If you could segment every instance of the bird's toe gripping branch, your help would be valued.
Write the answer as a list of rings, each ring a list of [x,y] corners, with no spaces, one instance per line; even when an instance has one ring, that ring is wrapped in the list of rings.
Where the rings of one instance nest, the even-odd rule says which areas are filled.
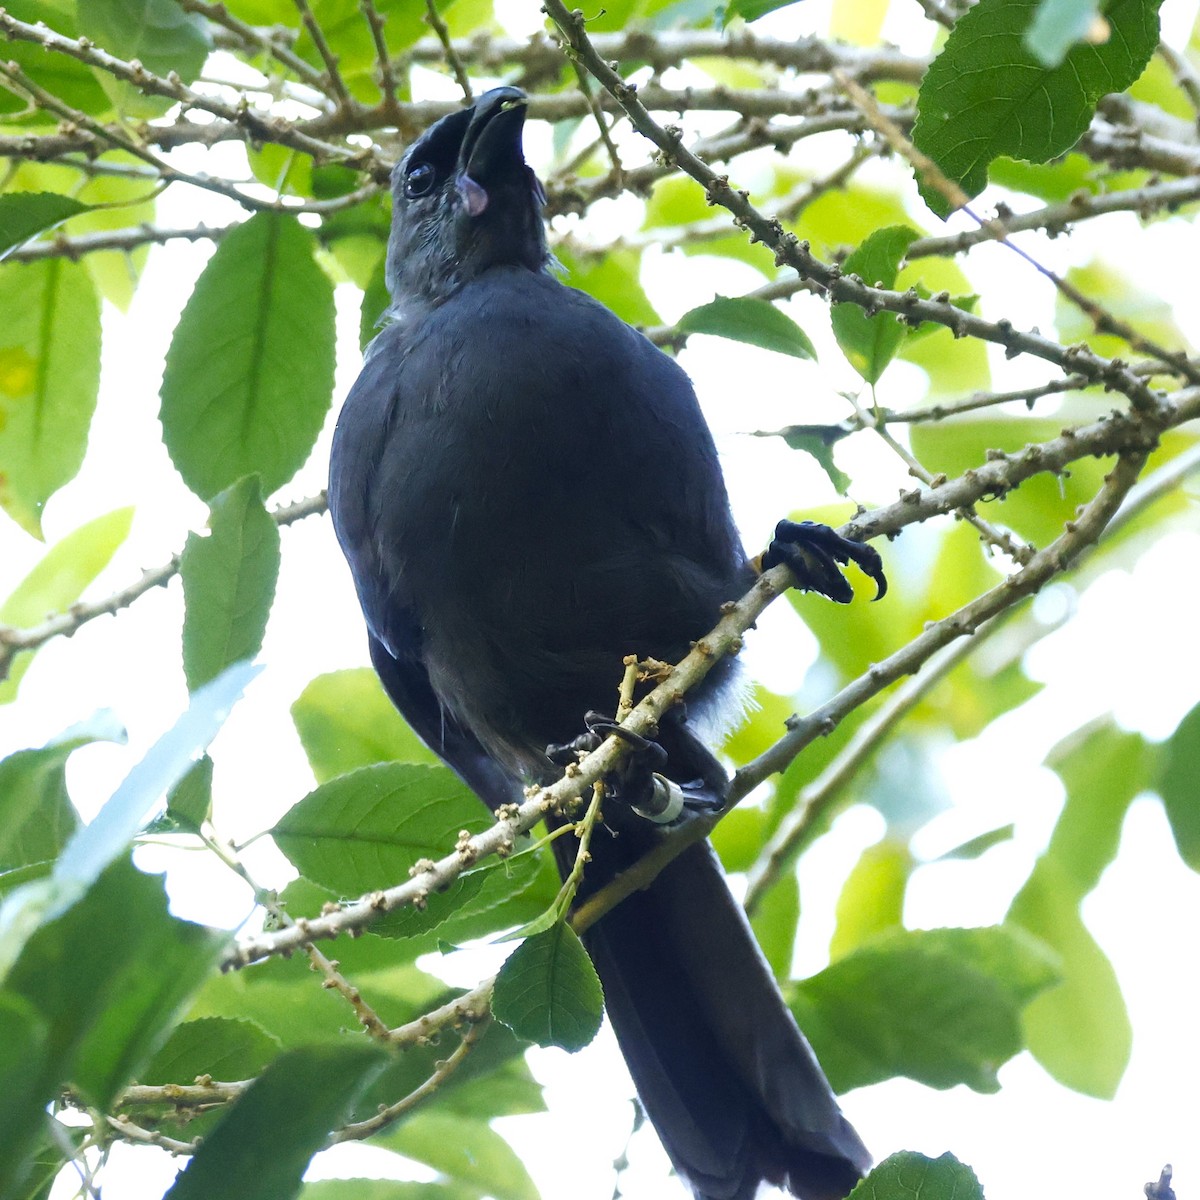
[[[852,561],[877,584],[876,600],[885,596],[888,587],[880,554],[868,544],[843,537],[828,526],[809,521],[797,522],[785,519],[778,523],[773,540],[761,558],[761,567],[763,571],[780,564],[786,564],[795,575],[799,589],[817,592],[838,603],[849,603],[853,598],[853,590],[839,569]]]
[[[662,774],[668,762],[668,752],[658,743],[625,728],[606,715],[592,711],[585,715],[586,731],[568,743],[550,745],[546,749],[546,755],[552,762],[563,766],[576,760],[577,755],[597,749],[608,736],[615,735],[628,744],[630,749],[617,768],[605,780],[611,796],[641,816],[657,824],[671,824],[692,807],[686,789]]]

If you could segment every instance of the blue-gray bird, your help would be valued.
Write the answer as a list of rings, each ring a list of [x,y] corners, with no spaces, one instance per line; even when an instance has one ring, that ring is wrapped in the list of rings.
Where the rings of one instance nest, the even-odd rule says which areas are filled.
[[[396,168],[386,274],[392,305],[337,422],[328,502],[367,622],[371,657],[389,695],[420,737],[492,808],[521,798],[522,786],[561,775],[557,762],[611,728],[596,712],[612,712],[625,655],[677,662],[756,577],[734,526],[714,446],[687,376],[675,362],[599,303],[559,282],[550,271],[540,184],[523,157],[524,93],[500,87],[429,128]],[[746,1200],[767,1180],[809,1200],[833,1200],[846,1194],[871,1162],[787,1008],[708,844],[697,844],[591,928],[585,939],[603,984],[607,1010],[643,1105],[674,1165],[700,1200]],[[614,778],[579,898],[586,898],[696,813],[722,804],[728,777],[691,725],[738,691],[733,667],[720,663]],[[760,566],[788,562],[802,585],[845,603],[852,594],[837,565],[853,561],[886,588],[877,552],[810,523],[782,522]],[[668,792],[684,804],[677,816],[659,811]]]

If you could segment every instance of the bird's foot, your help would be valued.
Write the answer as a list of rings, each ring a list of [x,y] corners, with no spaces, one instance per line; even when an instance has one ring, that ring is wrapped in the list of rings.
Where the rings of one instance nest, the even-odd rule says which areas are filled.
[[[658,824],[668,824],[678,819],[684,811],[695,812],[715,810],[721,806],[708,793],[689,795],[690,785],[681,785],[661,774],[668,760],[667,751],[658,743],[621,726],[613,718],[591,710],[585,716],[585,732],[567,743],[549,745],[546,749],[546,756],[558,765],[565,765],[576,760],[580,753],[588,753],[598,748],[609,736],[614,735],[627,743],[630,749],[615,769],[605,779],[609,794],[641,816]]]
[[[886,595],[887,583],[880,554],[868,544],[843,537],[827,526],[810,521],[796,522],[784,519],[777,524],[774,537],[760,562],[764,571],[782,563],[787,565],[796,577],[798,587],[804,590],[815,591],[838,603],[849,603],[853,598],[853,590],[839,568],[852,561],[876,583],[876,600]]]

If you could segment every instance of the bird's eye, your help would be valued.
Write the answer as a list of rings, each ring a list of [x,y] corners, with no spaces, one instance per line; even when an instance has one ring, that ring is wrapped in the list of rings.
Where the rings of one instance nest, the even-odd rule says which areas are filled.
[[[433,166],[427,163],[413,165],[406,174],[404,187],[405,195],[409,198],[416,198],[426,195],[432,188],[435,181],[435,171]]]

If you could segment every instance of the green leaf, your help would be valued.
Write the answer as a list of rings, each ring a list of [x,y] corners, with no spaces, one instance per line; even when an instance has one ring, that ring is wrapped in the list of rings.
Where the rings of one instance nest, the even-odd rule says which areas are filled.
[[[126,848],[153,808],[190,768],[195,756],[207,748],[249,682],[262,670],[253,664],[242,663],[232,666],[191,695],[188,709],[137,763],[88,825],[76,830],[55,865],[54,878],[63,885],[89,885]]]
[[[1002,419],[965,417],[952,421],[914,425],[910,431],[911,451],[929,471],[954,477],[985,462],[993,450],[1016,454],[1029,444],[1057,437],[1063,420],[1042,420],[1019,417]],[[977,506],[980,514],[1012,530],[1040,547],[1046,545],[1061,533],[1065,522],[1074,519],[1078,506],[1087,503],[1102,485],[1107,466],[1098,459],[1083,459],[1071,464],[1070,473],[1058,477],[1045,473],[1029,479],[1001,499],[986,500]]]
[[[897,931],[857,949],[791,990],[789,1000],[836,1092],[902,1075],[941,1089],[962,1083],[982,1092],[996,1091],[998,1066],[1023,1049],[1020,1016],[1032,980],[1045,987],[1054,979],[1042,947],[1001,927],[975,930]]]
[[[1050,203],[1065,201],[1077,193],[1096,194],[1101,190],[1097,177],[1101,170],[1089,159],[1080,153],[1071,153],[1045,164],[1030,163],[1002,156],[989,166],[989,178],[991,182],[1014,191],[1022,191]]]
[[[403,1182],[387,1179],[352,1178],[323,1180],[305,1184],[300,1194],[301,1200],[479,1200],[480,1189],[467,1185],[440,1180],[429,1182]]]
[[[726,27],[733,18],[739,17],[749,22],[797,2],[797,0],[730,0],[729,4],[725,7],[722,18],[722,25]]]
[[[258,672],[258,668],[242,664],[227,671],[192,697],[190,705],[171,730],[163,735],[131,771],[89,825],[75,829],[46,879],[39,872],[32,880],[10,890],[0,906],[0,978],[9,969],[36,928],[66,911],[128,846],[153,805],[186,772],[195,754],[203,750],[214,736],[247,682]]]
[[[111,110],[111,103],[92,69],[67,55],[49,52],[40,44],[14,40],[5,42],[5,60],[13,60],[44,89],[63,102],[90,115],[101,115]],[[28,23],[42,22],[68,38],[76,38],[80,32],[76,20],[76,5],[62,0],[20,0],[19,4],[7,4],[8,11]],[[37,108],[30,114],[25,98],[0,87],[0,114],[21,114],[22,120],[32,124],[45,123],[56,124],[62,119],[50,109]]]
[[[506,1141],[483,1120],[464,1119],[460,1114],[429,1111],[420,1111],[377,1140],[386,1146],[432,1167],[450,1181],[450,1187],[473,1187],[475,1196],[482,1194],[498,1200],[539,1200],[539,1193],[521,1161]]]
[[[138,61],[152,73],[163,76],[173,71],[186,83],[192,82],[199,74],[212,46],[207,24],[199,15],[185,13],[174,0],[76,0],[80,33],[119,58]],[[107,72],[98,70],[97,77],[117,108],[129,117],[154,117],[165,113],[175,102],[168,98],[144,94],[133,84],[116,78]]]
[[[248,477],[219,494],[211,503],[207,538],[190,533],[181,556],[180,567],[185,605],[183,632],[183,663],[189,690],[195,690],[234,663],[254,657],[260,649],[274,595],[280,560],[280,539],[278,527],[263,507],[258,477]]]
[[[337,994],[316,985],[305,956],[276,960],[256,965],[253,970],[226,972],[209,978],[188,1014],[189,1019],[217,1017],[252,1021],[289,1049],[318,1043],[340,1044],[345,1041],[348,1016],[345,1001]],[[346,974],[363,993],[383,1020],[391,1027],[412,1020],[449,998],[445,984],[425,973],[397,953],[398,943],[369,935],[339,944],[336,956]],[[316,915],[330,894],[321,891],[315,902],[308,899],[317,889],[298,880],[283,893],[293,916]]]
[[[479,831],[493,823],[492,815],[448,768],[405,763],[385,763],[359,769],[320,785],[287,811],[271,831],[276,843],[302,875],[337,894],[354,896],[407,879],[411,868],[418,860],[440,858],[453,850],[461,830]]]
[[[453,850],[461,831],[479,832],[493,824],[491,813],[447,767],[407,763],[383,763],[353,771],[324,783],[290,809],[271,831],[278,846],[305,878],[339,896],[356,896],[404,881],[419,860],[440,858]],[[373,927],[374,932],[390,937],[414,937],[452,920],[454,936],[480,936],[495,929],[500,921],[467,921],[487,913],[532,885],[543,869],[538,855],[518,854],[509,859],[489,859],[457,879],[449,888],[429,895],[423,908],[407,906],[384,916]],[[522,905],[518,913],[502,912],[514,925],[529,916]]]
[[[555,255],[566,271],[564,282],[590,295],[631,325],[644,326],[657,324],[660,319],[640,283],[640,253],[633,250],[618,250],[600,255],[577,254],[558,247]]]
[[[214,967],[228,941],[228,935],[183,922],[170,915],[161,879],[140,874],[127,859],[108,867],[75,905],[34,933],[8,975],[5,989],[30,1001],[48,1024],[47,1056],[37,1084],[47,1100],[68,1080],[80,1089],[89,1104],[104,1108],[160,1045],[192,993]]]
[[[714,301],[690,310],[679,319],[678,328],[683,332],[718,336],[800,358],[816,359],[816,351],[807,335],[792,319],[770,302],[754,297],[727,298],[718,296]]]
[[[314,260],[314,238],[293,216],[261,212],[224,237],[201,276],[179,322],[168,353],[162,387],[161,421],[168,452],[190,489],[206,500],[247,475],[258,474],[268,495],[290,479],[310,453],[331,399],[334,359],[333,286]]]
[[[1188,341],[1176,321],[1173,305],[1159,293],[1146,289],[1128,275],[1101,261],[1091,261],[1084,265],[1072,267],[1066,274],[1067,282],[1108,314],[1136,329],[1138,333],[1171,349],[1187,349]],[[1127,352],[1127,341],[1114,335],[1098,332],[1091,317],[1059,293],[1055,297],[1055,323],[1061,343],[1085,342],[1100,355],[1113,357]]]
[[[974,1172],[948,1152],[934,1160],[912,1151],[903,1151],[890,1156],[871,1170],[867,1177],[855,1186],[847,1200],[984,1200],[984,1192]]]
[[[103,162],[117,168],[132,168],[129,175],[97,174],[82,177],[76,167],[50,163],[23,162],[9,180],[11,189],[23,192],[53,192],[60,195],[69,195],[87,207],[79,214],[68,219],[61,232],[67,237],[129,229],[141,225],[152,225],[155,219],[155,193],[144,176],[145,164],[126,151],[108,150]],[[123,310],[127,310],[140,272],[148,258],[149,246],[142,246],[131,250],[90,251],[81,260],[102,296]]]
[[[763,954],[776,977],[780,979],[791,978],[800,908],[799,884],[795,871],[788,871],[762,895],[750,916],[751,925]]]
[[[112,719],[103,715],[67,731],[42,748],[19,751],[0,761],[0,872],[34,864],[53,862],[79,825],[79,819],[70,801],[66,786],[66,760],[77,749],[100,740],[124,742],[126,733]]]
[[[912,223],[901,198],[896,190],[884,191],[852,182],[844,189],[830,190],[819,196],[801,212],[793,230],[801,239],[809,241],[825,255],[830,255],[846,247],[857,247],[875,232],[885,227]]]
[[[356,1098],[388,1060],[377,1046],[361,1041],[334,1046],[314,1046],[282,1054],[230,1108],[165,1196],[165,1200],[209,1200],[216,1195],[226,1200],[287,1200],[300,1192],[304,1172],[313,1155],[325,1144],[329,1131],[339,1124]]]
[[[360,348],[364,349],[379,333],[384,323],[384,317],[391,303],[391,297],[387,288],[385,272],[385,261],[381,260],[375,273],[364,290],[360,313],[360,325],[359,332]]]
[[[1071,47],[1085,40],[1100,16],[1101,0],[1039,0],[1036,12],[1024,36],[1024,48],[1044,67],[1052,68],[1060,65]]]
[[[216,1017],[208,1017],[184,1022],[178,1026],[146,1066],[137,1072],[138,1082],[146,1085],[190,1084],[199,1076],[206,1074],[219,1080],[243,1080],[259,1074],[278,1055],[281,1041],[251,1021]]]
[[[655,182],[646,202],[643,229],[648,230],[666,227],[679,227],[706,220],[712,216],[712,208],[708,204],[703,190],[691,178],[681,175],[669,175]]]
[[[834,0],[831,16],[829,32],[831,38],[863,47],[874,47],[881,41],[883,25],[891,5],[891,0]]]
[[[843,886],[836,908],[837,925],[830,945],[831,960],[841,958],[878,935],[902,926],[903,907],[908,881],[915,864],[907,843],[896,838],[886,838],[864,850]]]
[[[55,1183],[62,1170],[72,1158],[77,1158],[79,1148],[84,1140],[78,1127],[69,1127],[57,1121],[45,1124],[39,1150],[35,1153],[32,1170],[25,1182],[25,1190],[13,1200],[51,1200]]]
[[[596,971],[581,941],[565,921],[523,942],[506,961],[497,976],[492,1005],[495,1016],[521,1038],[543,1046],[555,1045],[573,1052],[591,1043],[599,1029],[603,1014],[603,993]]]
[[[1100,6],[1111,31],[1105,44],[1074,46],[1057,67],[1046,67],[1026,46],[1025,39],[1039,6],[1039,0],[981,0],[961,16],[928,71],[918,94],[918,117],[912,132],[913,143],[972,198],[986,185],[988,165],[1000,154],[1043,163],[1070,149],[1087,127],[1101,95],[1123,91],[1138,78],[1153,53],[1158,37],[1158,0],[1107,0]],[[920,193],[932,210],[944,217],[952,210],[947,197],[919,179]]]
[[[1161,55],[1156,54],[1150,61],[1144,71],[1127,91],[1129,97],[1161,109],[1163,113],[1189,123],[1195,120],[1195,110],[1180,84],[1180,78]],[[1113,174],[1110,179],[1112,187],[1138,186],[1149,177],[1149,172],[1142,172],[1134,169],[1122,174]],[[1194,39],[1188,56],[1194,57]],[[1181,211],[1194,211],[1191,206],[1185,206]]]
[[[290,712],[314,775],[320,784],[364,766],[393,761],[438,764],[438,758],[420,741],[394,707],[371,668],[356,668],[324,674],[313,679],[293,704]]]
[[[49,192],[37,193],[11,193],[0,195],[0,258],[35,235],[78,213],[87,211],[88,206],[71,197]]]
[[[856,304],[835,304],[831,313],[832,328],[839,345],[849,362],[868,384],[875,384],[896,353],[905,336],[906,328],[893,313],[883,312],[868,314]],[[876,230],[841,265],[845,275],[857,275],[866,285],[892,289],[908,246],[919,236],[915,229],[898,225]]]
[[[713,220],[714,210],[707,202],[704,191],[689,176],[671,175],[656,181],[648,199],[642,229],[648,231],[667,227],[676,229],[701,223],[707,224]],[[771,254],[760,244],[752,243],[744,232],[730,225],[726,234],[715,236],[708,234],[697,240],[685,239],[678,244],[677,250],[688,256],[708,255],[732,258],[750,265],[771,280],[777,272]],[[729,77],[747,74],[741,65],[727,59],[693,59],[693,64],[712,76],[725,87],[751,89],[764,85],[761,76],[749,71],[750,79]],[[787,165],[781,164],[776,167],[776,183],[770,194],[781,196],[793,190],[802,177]]]
[[[196,832],[211,813],[213,761],[206,753],[192,765],[168,793],[165,819],[172,828]]]
[[[0,990],[0,1127],[4,1132],[4,1154],[0,1156],[0,1197],[15,1197],[15,1185],[27,1179],[31,1162],[46,1120],[45,1076],[48,1056],[49,1023],[31,1002],[20,995]]]
[[[52,546],[0,607],[0,622],[19,628],[33,627],[52,614],[64,612],[78,600],[84,590],[108,564],[129,533],[133,516],[133,508],[122,508],[96,518],[73,531]],[[0,704],[11,702],[16,696],[20,682],[37,650],[27,650],[14,657],[6,679],[0,681]]]
[[[945,852],[932,861],[967,861],[977,859],[989,850],[996,846],[1012,840],[1015,832],[1015,823],[1010,823],[986,832],[968,840]]]
[[[1166,760],[1158,786],[1180,855],[1193,870],[1200,871],[1200,805],[1197,798],[1197,782],[1200,778],[1200,704],[1185,716],[1165,746]]]
[[[817,425],[792,425],[772,432],[756,432],[755,436],[779,436],[793,449],[807,453],[814,458],[825,472],[833,486],[840,495],[846,495],[852,482],[849,476],[838,468],[834,458],[834,447],[846,434],[846,430],[840,426]]]
[[[1043,858],[1053,860],[1061,881],[1073,889],[1077,902],[1093,889],[1118,850],[1122,825],[1130,804],[1139,792],[1151,786],[1156,754],[1141,735],[1120,730],[1111,717],[1104,717],[1069,736],[1051,750],[1046,763],[1059,775],[1068,795]]]
[[[557,893],[557,887],[546,897],[543,888],[534,889],[537,894],[523,895],[537,881],[554,872],[543,855],[524,853],[506,859],[491,858],[460,877],[445,890],[430,895],[422,908],[404,906],[382,917],[373,927],[379,935],[394,938],[411,938],[438,928],[441,938],[452,943],[477,938],[536,916]]]
[[[273,143],[266,143],[257,148],[248,148],[248,157],[250,168],[256,179],[277,193],[295,195],[311,199],[313,195],[313,161],[311,157],[293,148]]]
[[[1052,947],[1019,927],[1003,924],[998,926],[972,927],[944,927],[919,931],[918,935],[925,950],[952,958],[995,980],[1017,1006],[1023,1006],[1058,983],[1062,977],[1062,963]]]
[[[0,329],[0,505],[33,536],[41,538],[41,515],[46,499],[76,475],[82,463],[99,386],[100,348],[100,304],[85,267],[58,258],[38,262],[0,264],[0,311],[6,315]]]
[[[1010,908],[1006,921],[1027,930],[1056,951],[1062,961],[1062,982],[1034,999],[1023,1015],[1024,1039],[1035,1058],[1060,1083],[1091,1096],[1107,1099],[1113,1096],[1130,1057],[1132,1034],[1125,1004],[1112,965],[1089,933],[1079,916],[1077,882],[1049,855],[1040,860]]]
[[[717,826],[713,832],[712,842],[726,873],[749,871],[756,861],[767,835],[766,815],[762,810],[742,805],[733,809]],[[735,761],[746,761],[740,757],[735,757]]]

